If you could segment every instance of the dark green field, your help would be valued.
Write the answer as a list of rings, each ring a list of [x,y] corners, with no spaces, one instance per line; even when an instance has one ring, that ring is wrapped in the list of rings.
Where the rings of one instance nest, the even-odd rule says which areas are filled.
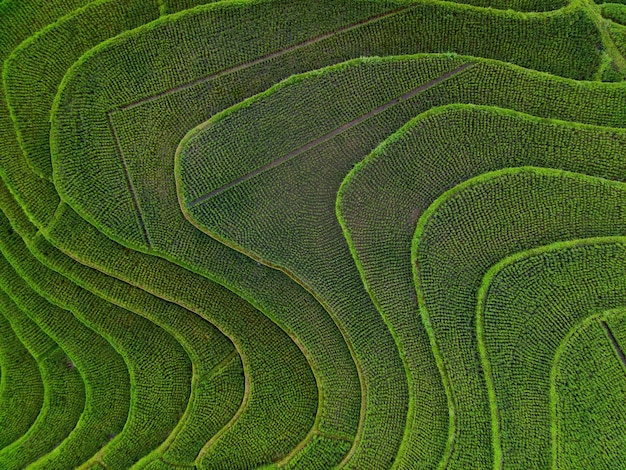
[[[0,55],[3,64],[0,97],[0,470],[251,469],[587,469],[626,470],[626,2],[597,4],[590,0],[221,0],[0,0]]]

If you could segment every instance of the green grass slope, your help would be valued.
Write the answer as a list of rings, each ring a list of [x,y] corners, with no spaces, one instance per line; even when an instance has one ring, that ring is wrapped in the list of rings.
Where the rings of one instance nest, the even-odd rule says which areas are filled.
[[[411,277],[411,260],[407,250],[418,219],[438,195],[457,183],[486,171],[524,164],[562,168],[578,171],[593,167],[596,173],[608,178],[620,178],[623,171],[622,131],[554,122],[492,108],[458,105],[449,105],[427,112],[411,121],[369,156],[348,175],[340,190],[337,203],[338,215],[366,286],[372,298],[395,332],[417,384],[424,375],[418,361],[429,347],[422,326]],[[618,123],[623,108],[592,107],[594,100],[605,93],[618,97],[621,87],[584,84],[574,88],[575,83],[542,76],[501,64],[478,61],[477,65],[467,70],[458,79],[467,79],[467,86],[455,83],[455,77],[421,95],[421,108],[450,101],[491,102],[521,109],[538,110],[543,102],[544,114],[562,112],[569,118],[577,109],[553,102],[549,108],[545,96],[561,96],[561,103],[588,101],[587,114],[578,116],[589,121]],[[504,94],[511,84],[529,91],[525,94]],[[413,398],[418,408],[423,399]],[[431,370],[431,381],[437,381]]]
[[[621,344],[616,348],[611,335],[624,336],[624,310],[619,309],[594,316],[573,330],[561,347],[554,364],[551,384],[553,396],[551,405],[555,422],[553,429],[553,468],[563,469],[604,468],[608,469],[624,466],[624,420],[622,410],[626,392],[625,372]]]
[[[29,316],[45,308],[45,300],[39,297],[18,281],[8,286],[9,275],[4,275],[2,281],[0,298],[4,314],[9,320],[12,326],[38,363],[44,390],[40,413],[35,421],[23,435],[0,450],[0,464],[7,468],[22,468],[32,463],[62,443],[76,426],[85,405],[86,393],[86,385],[79,369],[71,366],[71,360],[64,349],[40,328]],[[3,274],[7,274],[10,269],[6,260],[2,257]]]
[[[477,349],[474,323],[475,299],[482,277],[490,266],[509,254],[562,240],[619,235],[624,231],[624,221],[620,209],[625,184],[565,171],[532,167],[520,167],[486,173],[462,183],[440,196],[421,216],[413,239],[412,254],[417,295],[421,313],[441,369],[454,411],[453,439],[448,454],[448,465],[456,467],[490,460],[490,423],[484,379]],[[556,204],[546,205],[546,199]]]
[[[237,398],[237,393],[233,394],[229,393],[227,403],[222,403],[225,405],[223,410],[220,407],[220,416],[212,422],[203,420],[203,424],[199,427],[194,425],[182,427],[193,435],[195,433],[194,445],[183,449],[179,448],[176,446],[172,447],[167,443],[167,447],[170,454],[176,455],[176,452],[186,454],[187,460],[191,459],[191,462],[196,456],[193,452],[193,446],[200,446],[210,437],[222,427],[220,426],[226,424],[223,420],[228,418],[227,412],[229,403],[232,411],[232,405],[237,402],[230,399]],[[103,276],[98,277],[98,274],[84,272],[80,273],[80,266],[72,267],[71,263],[59,264],[58,261],[60,261],[57,256],[56,262],[57,260],[56,268],[61,270],[64,274],[69,275],[79,283],[83,285],[87,284],[93,290],[97,290],[93,285],[94,277],[98,278],[99,281],[109,285],[101,288],[99,292],[102,296],[106,297],[109,290],[108,295],[111,295],[112,286],[110,280],[107,281]],[[311,402],[315,407],[316,399],[311,400],[311,386],[312,380],[304,380],[301,373],[299,378],[295,380],[284,380],[284,374],[297,372],[292,368],[286,367],[277,367],[275,370],[283,375],[275,380],[277,384],[289,386],[290,382],[295,382],[296,389],[295,396],[307,403],[309,409],[308,414],[310,416]],[[279,364],[282,360],[286,365],[289,361],[293,364],[300,362],[300,365],[304,363],[302,356],[299,360],[293,357],[294,346],[291,346],[292,352],[287,352],[282,348],[277,351],[278,357],[272,361],[276,364]],[[220,371],[217,371],[216,376],[216,380],[226,380],[229,382],[222,382],[221,387],[223,387],[227,384],[230,386],[235,386],[235,383],[231,383],[233,378],[240,384],[244,383],[238,380],[232,375],[224,374]],[[250,345],[257,356],[262,356],[267,357],[270,361],[274,354],[268,353],[268,349],[263,347],[264,346],[257,347],[254,342]],[[197,373],[206,376],[207,374],[203,368],[210,367],[210,361],[205,361],[206,358],[203,358],[198,361],[198,368]],[[198,432],[202,433],[202,427],[210,424],[214,429],[203,442],[203,438],[197,436]],[[196,405],[195,412],[188,418],[195,419],[197,425],[197,420],[201,419],[206,410],[199,409]],[[215,396],[204,396],[205,401],[204,408],[209,407],[215,408]],[[47,150],[45,144],[37,148],[34,154],[38,156],[46,154]],[[125,298],[128,294],[128,289],[125,291],[118,286],[117,291],[118,298]],[[53,34],[59,34],[57,25],[52,25],[46,32]],[[203,387],[204,390],[210,391],[214,391],[220,388],[219,383],[208,387]],[[45,261],[46,251],[50,251],[43,242],[43,247],[39,248],[45,253],[39,258]],[[45,109],[46,96],[37,96],[36,99],[40,101],[39,105],[43,104]],[[294,417],[292,413],[290,426],[294,427],[298,427],[298,421],[293,419]],[[262,380],[263,384],[271,385],[272,380],[269,377]],[[54,85],[55,81],[55,77],[51,75],[48,85],[49,87]],[[45,115],[34,118],[35,122],[38,118],[43,124]],[[55,44],[46,43],[42,46],[51,47],[55,46]],[[256,389],[262,393],[264,387],[260,386]],[[259,372],[263,375],[257,368],[253,373],[258,376]],[[66,22],[72,21],[76,22],[77,18],[73,17]],[[84,38],[85,43],[87,44],[91,38]],[[264,331],[259,331],[255,333],[260,335]],[[291,342],[286,337],[283,341]],[[308,387],[308,391],[304,393],[305,387]],[[303,428],[305,432],[308,427],[305,426]],[[180,456],[170,458],[180,459]],[[176,435],[180,434],[178,428]],[[28,197],[34,197],[35,193]],[[185,439],[183,432],[182,439]],[[60,79],[59,74],[56,79]],[[193,403],[189,405],[193,408]],[[28,247],[33,249],[32,245]],[[279,392],[281,389],[279,386],[278,388]],[[174,436],[169,436],[173,439],[174,439]],[[23,143],[26,139],[22,139]],[[88,282],[92,282],[91,286]],[[267,330],[263,333],[267,334]],[[254,360],[253,363],[253,370],[254,368]],[[203,376],[203,381],[206,380]],[[166,316],[161,318],[168,318]],[[61,261],[67,261],[66,259]],[[179,327],[182,325],[176,325]],[[232,364],[236,364],[236,360],[235,362]],[[274,373],[274,370],[270,371]],[[259,395],[253,395],[254,397]],[[276,403],[280,405],[280,402]],[[307,416],[305,419],[309,419]],[[189,440],[188,436],[186,440]],[[165,442],[163,446],[166,446]],[[201,449],[197,449],[198,452]],[[180,460],[176,461],[180,463]]]
[[[353,345],[364,372],[371,400],[379,404],[373,415],[365,420],[365,439],[377,434],[388,446],[363,455],[362,465],[372,465],[373,458],[394,460],[403,432],[407,402],[404,372],[392,338],[361,285],[358,274],[343,240],[334,214],[335,194],[347,171],[383,138],[412,116],[412,99],[407,98],[395,106],[388,105],[399,97],[423,86],[434,86],[437,77],[462,71],[462,61],[435,60],[424,63],[398,62],[395,71],[376,61],[359,62],[359,66],[344,65],[298,77],[283,83],[233,109],[217,116],[193,131],[180,144],[177,163],[180,197],[189,218],[201,229],[264,262],[285,270],[318,295],[322,302],[334,311]],[[321,122],[316,115],[305,112],[314,104],[324,106],[327,119]],[[387,78],[384,93],[380,93],[378,83],[383,76]],[[382,397],[386,397],[391,408],[383,415]],[[281,237],[281,244],[273,243],[280,233],[290,235]],[[378,110],[369,120],[363,118],[372,110]],[[265,228],[251,236],[253,226]],[[266,129],[261,137],[252,129]],[[320,146],[308,144],[320,138]],[[219,138],[230,134],[234,141]],[[386,355],[373,353],[382,350],[390,353]],[[346,129],[341,135],[334,132],[341,128]],[[207,167],[216,168],[215,172],[206,171]],[[256,202],[260,200],[265,201],[261,208]]]
[[[591,397],[595,394],[585,390],[584,379],[589,378],[588,386],[607,386],[607,393],[594,396],[597,402],[606,400],[606,406],[620,401],[620,387],[624,387],[624,378],[603,383],[603,373],[594,374],[598,370],[614,375],[622,369],[612,346],[597,320],[598,312],[622,307],[626,301],[624,247],[615,240],[592,239],[560,243],[513,255],[494,265],[485,276],[479,291],[476,318],[477,335],[489,390],[494,434],[494,450],[500,457],[499,468],[527,468],[530,462],[542,467],[569,468],[585,468],[594,459],[599,467],[601,462],[619,461],[619,443],[610,449],[604,442],[592,443],[601,434],[601,428],[581,432],[580,427],[602,420],[614,421],[619,429],[619,420],[599,408],[590,413]],[[557,408],[566,407],[568,416],[577,405],[580,413],[566,419],[553,417],[551,405],[561,394],[567,403],[557,404]],[[554,455],[552,451],[559,441],[572,450],[579,446],[584,450],[576,454],[558,453]],[[573,336],[587,335],[597,338],[601,340],[591,345]],[[580,327],[594,318],[595,326],[590,330]],[[600,360],[602,356],[611,358],[604,366]],[[575,398],[583,399],[588,392],[585,406]],[[613,430],[605,435],[612,436],[617,431]],[[553,387],[564,390],[557,393]],[[589,351],[588,358],[582,351]],[[588,439],[584,445],[580,439]]]
[[[184,231],[185,227],[181,227],[177,230],[163,230],[169,228],[172,221],[169,216],[166,224],[154,224],[159,227],[157,234],[163,234],[163,238],[167,237],[167,245],[174,254],[184,254],[186,258],[184,263],[197,271],[207,265],[207,260],[210,256],[208,249],[215,254],[211,257],[232,272],[226,272],[226,276],[240,278],[250,272],[250,266],[256,266],[253,271],[242,280],[253,288],[255,297],[260,297],[256,292],[262,289],[259,283],[264,278],[268,279],[266,290],[274,297],[278,294],[283,296],[288,292],[294,292],[294,298],[289,298],[287,304],[282,300],[269,299],[272,303],[271,310],[278,310],[283,324],[287,323],[291,329],[295,330],[298,337],[303,337],[302,341],[305,348],[314,352],[311,356],[313,361],[318,362],[323,361],[322,366],[316,366],[316,371],[320,377],[320,384],[325,390],[321,423],[334,423],[328,427],[334,432],[349,433],[349,427],[356,428],[349,422],[343,426],[341,414],[358,412],[358,378],[355,373],[354,366],[348,365],[352,360],[337,329],[328,318],[323,318],[327,315],[320,306],[315,306],[314,300],[298,292],[294,285],[290,286],[288,279],[278,277],[274,274],[264,274],[262,278],[258,275],[264,271],[253,263],[249,263],[245,268],[237,269],[230,268],[228,264],[236,263],[241,265],[241,260],[229,254],[230,250],[216,249],[219,245],[214,243],[208,246],[191,230]],[[315,323],[311,325],[295,322],[289,311],[292,307],[289,303],[294,302],[295,298],[300,298],[299,303],[312,305],[307,307],[312,318],[316,318]],[[177,205],[174,187],[172,180],[171,200],[173,204],[169,206],[162,204],[156,208],[170,215],[174,206],[177,215]],[[167,144],[175,147],[179,139],[186,132],[187,127],[172,130],[179,133],[180,137],[173,140],[168,136]],[[166,125],[173,128],[172,123],[180,126],[176,118],[170,118],[171,124],[156,112],[154,116]],[[59,222],[56,226],[55,233],[60,233],[61,223],[65,223],[62,217],[58,217]],[[152,144],[156,148],[163,148],[163,139]],[[196,253],[192,260],[200,267],[194,267],[188,260]],[[320,328],[325,339],[321,341],[314,338],[320,336]],[[328,351],[329,344],[332,345],[333,354],[329,356]],[[163,170],[157,165],[152,171],[159,172]],[[145,122],[150,116],[143,116],[141,122]],[[119,55],[120,48],[111,49]],[[160,197],[163,195],[162,188],[158,188]],[[328,409],[327,403],[332,403],[332,408]],[[63,244],[57,238],[54,243]],[[164,117],[174,116],[172,112]],[[73,250],[85,250],[79,247]],[[109,271],[111,263],[107,260],[109,267]],[[354,423],[354,417],[349,419]],[[177,238],[172,240],[173,234]],[[173,158],[170,163],[173,167]],[[69,223],[66,227],[74,225]],[[190,246],[193,242],[196,246]],[[162,241],[160,236],[157,240]],[[336,427],[339,422],[340,428]],[[181,216],[180,220],[185,221]],[[332,380],[332,385],[328,382]]]

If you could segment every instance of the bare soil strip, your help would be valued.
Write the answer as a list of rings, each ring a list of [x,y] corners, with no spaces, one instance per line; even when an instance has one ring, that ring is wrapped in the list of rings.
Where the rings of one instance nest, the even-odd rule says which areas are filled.
[[[142,104],[153,101],[173,93],[190,88],[196,85],[224,76],[281,56],[291,52],[319,42],[332,37],[340,33],[346,32],[372,23],[381,20],[412,8],[413,7],[403,7],[380,14],[376,15],[353,24],[342,27],[334,31],[324,34],[315,37],[294,45],[241,64],[221,70],[215,73],[178,86],[123,106],[114,111],[122,111],[133,108]]]
[[[604,329],[607,336],[611,342],[613,347],[615,350],[617,355],[625,368],[626,366],[626,356],[620,346],[618,342],[612,332],[609,326],[605,321],[601,320],[600,323]]]
[[[107,112],[107,119],[111,133],[113,137],[116,148],[123,170],[128,189],[131,195],[133,203],[146,244],[149,249],[151,248],[151,243],[140,207],[134,186],[131,179],[124,156],[123,155],[110,115]]]
[[[474,65],[472,62],[468,62],[448,72],[390,101],[326,134],[314,140],[278,159],[271,162],[237,179],[188,203],[188,209],[200,204],[215,196],[220,194],[238,184],[248,180],[289,160],[311,149],[316,146],[329,140],[349,129],[399,103],[405,101],[455,75]]]

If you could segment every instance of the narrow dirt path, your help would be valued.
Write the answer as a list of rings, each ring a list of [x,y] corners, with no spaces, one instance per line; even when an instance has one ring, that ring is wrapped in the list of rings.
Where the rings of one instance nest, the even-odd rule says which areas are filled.
[[[113,111],[121,111],[133,108],[176,92],[190,88],[194,86],[247,68],[284,55],[288,53],[314,44],[330,38],[340,33],[346,32],[384,19],[402,12],[411,8],[411,6],[396,9],[379,14],[363,20],[337,29],[328,33],[323,34],[304,41],[258,58],[232,67],[223,69],[215,73],[169,89],[151,96],[141,99],[121,107]]]
[[[137,217],[142,231],[143,237],[148,249],[152,248],[146,225],[141,209],[136,191],[129,173],[127,164],[125,159],[111,118],[111,114],[107,112],[107,119],[111,134],[113,138],[117,153],[124,172],[125,180],[129,191],[131,195],[135,211]]]
[[[353,120],[348,122],[328,133],[277,159],[251,172],[236,179],[231,182],[188,203],[187,207],[191,208],[200,204],[215,196],[220,194],[231,188],[281,164],[327,141],[372,117],[399,103],[407,100],[422,92],[463,71],[474,65],[474,62],[467,62],[462,65],[430,81],[419,86],[400,96],[389,101],[369,112],[358,117]]]
[[[599,322],[604,329],[606,334],[612,345],[618,357],[622,363],[625,368],[626,366],[626,356],[610,328],[608,324],[603,320]]]

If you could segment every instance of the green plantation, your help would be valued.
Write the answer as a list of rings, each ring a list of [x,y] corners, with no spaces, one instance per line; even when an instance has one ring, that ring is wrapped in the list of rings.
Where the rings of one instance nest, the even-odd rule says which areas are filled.
[[[563,0],[0,0],[0,401],[0,470],[251,469],[626,469],[626,3]]]

